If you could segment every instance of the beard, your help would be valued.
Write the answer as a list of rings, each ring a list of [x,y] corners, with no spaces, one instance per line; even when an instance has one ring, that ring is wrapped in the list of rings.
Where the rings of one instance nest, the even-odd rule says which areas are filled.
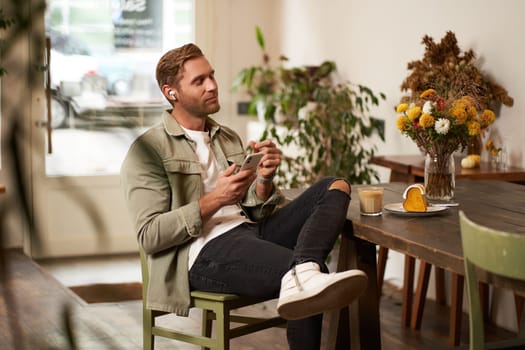
[[[192,100],[193,101],[187,101],[183,99],[179,100],[179,106],[190,114],[200,118],[205,118],[211,114],[217,113],[220,109],[220,105],[217,97],[214,101],[209,101],[209,99],[203,102],[200,100],[196,101]]]

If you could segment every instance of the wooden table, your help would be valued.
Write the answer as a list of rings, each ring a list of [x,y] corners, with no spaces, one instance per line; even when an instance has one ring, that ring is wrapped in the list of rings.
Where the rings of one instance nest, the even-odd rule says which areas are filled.
[[[470,219],[483,225],[507,231],[525,234],[525,186],[502,181],[468,180],[456,181],[455,201],[459,203],[459,207],[453,207],[438,215],[426,217],[407,217],[385,212],[379,217],[368,217],[359,215],[359,201],[354,198],[349,206],[345,228],[341,241],[338,270],[358,268],[366,272],[369,277],[367,290],[350,309],[350,315],[343,310],[340,315],[339,326],[337,333],[337,348],[348,348],[350,339],[354,348],[372,350],[381,348],[379,309],[379,293],[377,284],[376,245],[380,245],[407,255],[424,260],[436,266],[452,272],[451,299],[460,301],[463,296],[463,280],[464,270],[458,212],[462,209]],[[384,204],[400,202],[407,183],[384,183]],[[484,282],[525,292],[525,282],[505,279],[484,274],[479,277]],[[458,327],[461,322],[461,310],[452,310],[450,327]],[[286,193],[287,197],[293,198],[300,193],[296,189]],[[352,190],[355,194],[358,186],[352,186]],[[461,305],[462,303],[451,302],[452,305]],[[358,322],[348,322],[349,318]],[[353,336],[348,339],[349,332]]]
[[[404,287],[409,289],[405,291],[403,303],[401,322],[404,327],[420,328],[430,273],[432,265],[425,261],[421,262],[416,291],[413,301],[412,288],[414,278],[415,258],[405,255]],[[399,181],[409,183],[424,183],[424,163],[425,157],[421,155],[390,155],[373,157],[372,163],[391,169],[390,182]],[[455,157],[455,174],[456,180],[462,179],[483,180],[499,180],[525,184],[525,169],[509,166],[503,169],[494,167],[488,162],[482,162],[478,168],[466,169],[461,167],[461,157]],[[440,304],[446,304],[446,295],[444,287],[445,278],[443,269],[436,267],[436,301]],[[380,290],[383,283],[388,253],[388,248],[380,246],[378,254],[378,283]],[[489,291],[487,284],[482,284],[479,289],[483,296],[483,307],[485,314],[488,314]],[[459,328],[450,333],[449,345],[459,345],[461,329]],[[517,309],[523,301],[523,297],[516,297],[518,300]]]
[[[397,181],[411,183],[424,181],[424,161],[425,157],[422,155],[390,155],[388,156],[377,156],[372,159],[371,163],[377,165],[389,168],[391,169],[391,174],[390,181]],[[525,184],[525,169],[517,167],[509,166],[504,169],[494,167],[488,162],[481,162],[479,168],[466,169],[461,167],[461,157],[455,157],[456,180],[463,179],[490,180],[499,180]]]

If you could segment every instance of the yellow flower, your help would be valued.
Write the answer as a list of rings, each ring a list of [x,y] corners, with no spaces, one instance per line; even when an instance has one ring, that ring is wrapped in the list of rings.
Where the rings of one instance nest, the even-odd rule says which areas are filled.
[[[407,115],[409,120],[412,121],[413,121],[419,117],[421,113],[421,107],[417,106],[408,110]]]
[[[449,111],[450,115],[456,119],[456,124],[460,125],[465,124],[466,120],[467,122],[468,115],[466,111],[465,106],[461,101],[456,101],[453,106]]]
[[[479,117],[482,125],[484,127],[486,127],[494,123],[495,119],[495,113],[491,110],[486,109],[483,112]]]
[[[426,90],[421,93],[420,98],[424,98],[428,96],[436,94],[436,91],[435,90],[430,88]]]
[[[396,111],[398,113],[402,113],[406,111],[407,110],[409,105],[406,103],[402,103],[397,106]]]
[[[464,96],[460,98],[447,97],[446,99],[438,95],[434,89],[427,89],[421,94],[419,99],[410,103],[400,103],[395,107],[398,114],[396,125],[401,132],[413,140],[422,148],[436,150],[443,148],[452,151],[468,143],[471,138],[479,135],[491,124],[495,121],[495,114],[490,110],[486,110],[479,114],[476,108],[477,101],[470,96]],[[492,152],[495,147],[491,140],[486,146],[487,152]]]
[[[490,139],[486,142],[485,147],[485,149],[488,151],[492,149],[494,147],[494,143],[492,139]]]
[[[469,119],[473,119],[477,117],[478,113],[476,109],[473,105],[467,107],[467,111],[468,117]]]
[[[420,126],[424,128],[428,128],[434,126],[434,118],[433,116],[429,114],[423,113],[420,118],[419,121]]]
[[[501,150],[501,148],[496,146],[491,138],[486,142],[485,147],[485,149],[492,154],[492,155],[497,156]]]
[[[475,136],[480,134],[481,128],[480,124],[476,121],[469,121],[467,125],[468,129],[468,132],[470,136]]]
[[[408,118],[405,116],[399,116],[396,121],[397,128],[402,132],[408,129],[408,126],[410,122]]]

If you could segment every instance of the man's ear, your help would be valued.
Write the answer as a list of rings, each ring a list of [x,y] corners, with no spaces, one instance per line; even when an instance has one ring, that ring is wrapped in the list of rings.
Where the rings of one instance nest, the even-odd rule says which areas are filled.
[[[161,89],[164,96],[168,99],[174,101],[178,100],[177,99],[176,91],[170,86],[166,84]]]

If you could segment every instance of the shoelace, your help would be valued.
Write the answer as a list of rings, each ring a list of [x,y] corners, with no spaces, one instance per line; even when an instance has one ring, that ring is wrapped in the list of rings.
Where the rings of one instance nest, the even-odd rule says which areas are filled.
[[[293,277],[297,287],[298,287],[299,291],[303,291],[303,288],[298,278],[295,267],[296,266],[292,267],[292,277]]]

